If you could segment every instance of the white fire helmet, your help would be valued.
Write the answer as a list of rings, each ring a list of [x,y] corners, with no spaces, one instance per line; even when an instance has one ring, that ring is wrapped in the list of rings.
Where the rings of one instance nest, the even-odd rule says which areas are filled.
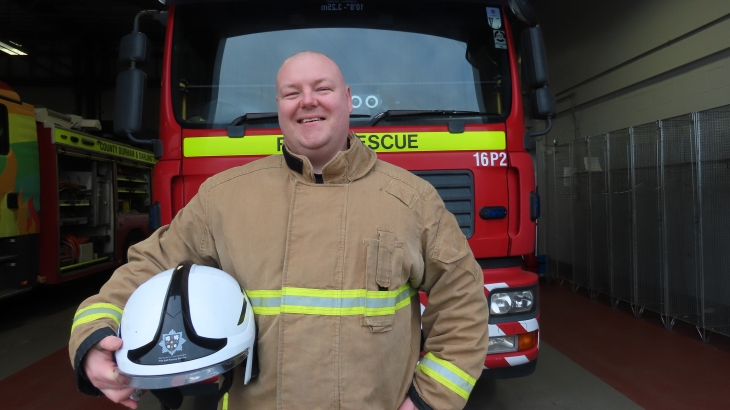
[[[130,378],[129,386],[145,389],[162,389],[195,383],[225,373],[246,360],[244,384],[250,381],[254,361],[255,325],[252,308],[245,292],[234,278],[219,269],[183,262],[176,268],[165,271],[153,277],[142,285],[132,294],[125,307],[118,334],[123,341],[123,347],[115,352],[115,357],[120,373]]]

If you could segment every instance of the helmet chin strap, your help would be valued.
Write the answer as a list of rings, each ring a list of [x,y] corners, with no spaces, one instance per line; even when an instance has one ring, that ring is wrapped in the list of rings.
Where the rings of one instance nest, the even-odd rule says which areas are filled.
[[[151,393],[160,401],[162,410],[178,409],[181,407],[183,400],[183,395],[180,389],[176,387],[171,388],[150,390]]]
[[[216,404],[227,394],[231,387],[233,382],[234,374],[234,370],[232,369],[224,373],[224,380],[216,396]]]

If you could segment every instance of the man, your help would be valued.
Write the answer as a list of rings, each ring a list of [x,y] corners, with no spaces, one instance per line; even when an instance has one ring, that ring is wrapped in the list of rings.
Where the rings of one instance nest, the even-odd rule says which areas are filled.
[[[113,336],[119,312],[133,290],[150,277],[185,260],[221,268],[239,281],[251,299],[256,316],[260,376],[244,388],[241,377],[234,377],[229,399],[230,409],[439,409],[463,407],[481,370],[486,351],[488,313],[481,271],[453,215],[447,211],[433,186],[406,171],[383,162],[352,133],[348,133],[352,97],[337,64],[322,54],[304,51],[286,59],[276,78],[279,121],[285,139],[284,153],[223,172],[208,179],[188,205],[176,215],[172,223],[129,250],[129,263],[119,268],[99,293],[82,303],[79,312],[109,309],[109,314],[94,317],[76,313],[69,348],[82,392],[104,394],[113,401],[136,408],[111,357],[122,341]],[[421,349],[420,308],[416,288],[430,295],[422,318],[425,356],[418,364]],[[361,309],[344,307],[363,302]],[[297,294],[296,303],[284,296]]]

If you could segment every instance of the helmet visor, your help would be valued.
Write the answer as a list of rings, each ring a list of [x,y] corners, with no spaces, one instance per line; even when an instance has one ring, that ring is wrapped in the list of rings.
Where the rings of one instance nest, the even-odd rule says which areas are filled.
[[[125,373],[120,370],[120,374],[129,378],[127,386],[143,389],[161,389],[182,386],[195,383],[206,380],[224,373],[246,360],[249,354],[249,348],[237,355],[220,363],[203,368],[175,374],[144,376],[139,376]]]

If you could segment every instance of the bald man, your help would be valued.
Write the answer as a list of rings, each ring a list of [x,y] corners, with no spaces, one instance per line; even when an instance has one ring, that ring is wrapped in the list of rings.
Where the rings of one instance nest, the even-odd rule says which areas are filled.
[[[350,91],[337,64],[322,54],[302,51],[285,60],[275,79],[279,122],[284,138],[283,155],[272,156],[214,175],[202,184],[197,194],[170,224],[129,250],[129,263],[119,268],[99,293],[83,302],[79,309],[112,304],[122,310],[131,293],[144,281],[184,260],[220,268],[237,279],[251,300],[257,325],[259,377],[244,387],[240,366],[226,399],[230,409],[462,409],[481,371],[487,347],[488,312],[481,271],[453,215],[446,210],[436,190],[429,183],[400,168],[381,161],[348,129],[352,105]],[[115,336],[118,323],[111,318],[74,323],[69,348],[81,392],[103,394],[113,401],[134,408],[138,406],[112,358],[123,342]],[[427,292],[429,301],[422,316],[417,290]]]

